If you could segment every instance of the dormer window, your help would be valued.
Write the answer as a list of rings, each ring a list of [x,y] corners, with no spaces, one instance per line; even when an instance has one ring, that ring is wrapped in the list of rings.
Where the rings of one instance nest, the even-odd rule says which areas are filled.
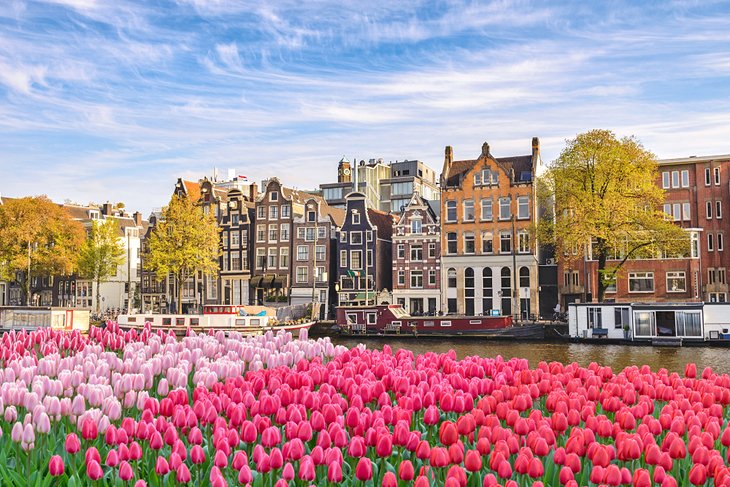
[[[360,214],[356,213],[355,213],[351,216],[353,216],[353,224],[355,225],[359,225],[360,223]]]
[[[89,218],[93,220],[99,219],[100,216],[98,211],[96,210],[89,210]]]
[[[273,190],[270,194],[270,201],[273,202],[278,201],[278,192],[274,191]]]

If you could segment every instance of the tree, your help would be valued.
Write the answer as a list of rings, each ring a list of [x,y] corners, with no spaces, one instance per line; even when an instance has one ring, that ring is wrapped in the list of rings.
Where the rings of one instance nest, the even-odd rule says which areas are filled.
[[[603,301],[608,284],[615,281],[618,272],[628,259],[640,257],[656,257],[663,254],[686,255],[689,250],[689,234],[668,219],[661,209],[664,202],[664,191],[657,184],[658,170],[655,156],[633,137],[617,138],[611,131],[593,130],[568,141],[566,147],[541,178],[538,188],[554,205],[554,214],[548,214],[540,222],[540,235],[545,242],[554,244],[558,258],[569,259],[589,248],[598,266],[598,301]]]
[[[89,235],[81,249],[78,261],[79,273],[83,278],[90,279],[96,284],[96,312],[100,313],[100,285],[116,273],[117,268],[124,263],[125,252],[118,235],[118,223],[116,219],[109,218],[104,221],[94,220]]]
[[[145,263],[146,269],[155,273],[159,281],[172,273],[175,280],[177,304],[177,314],[182,313],[182,289],[185,282],[198,271],[211,275],[218,275],[219,231],[215,217],[212,213],[207,214],[188,197],[175,195],[163,211],[161,219],[150,235],[149,248]]]
[[[0,208],[0,275],[12,280],[18,272],[23,274],[23,286],[26,304],[31,305],[31,279],[33,275],[71,274],[76,268],[78,251],[83,243],[85,234],[83,227],[79,222],[72,219],[65,208],[54,203],[44,196],[8,199]]]

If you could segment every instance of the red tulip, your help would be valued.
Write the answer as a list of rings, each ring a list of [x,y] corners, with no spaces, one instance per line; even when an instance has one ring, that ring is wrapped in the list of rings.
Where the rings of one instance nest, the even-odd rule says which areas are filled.
[[[388,470],[383,477],[381,484],[382,487],[397,487],[398,483],[398,481],[394,473],[389,471]]]
[[[155,466],[155,473],[159,476],[164,476],[170,471],[168,463],[166,459],[162,456],[158,456]]]
[[[298,475],[300,479],[308,481],[314,480],[316,476],[315,470],[315,466],[313,462],[309,456],[304,456],[300,462]]]
[[[697,373],[696,364],[692,363],[688,363],[685,367],[685,377],[693,379],[697,377]]]
[[[55,455],[50,458],[49,463],[49,473],[55,477],[60,476],[64,474],[64,469],[65,469],[63,460],[60,455]]]
[[[204,463],[206,459],[204,451],[200,445],[194,445],[191,449],[190,453],[190,457],[193,464],[200,464]],[[239,470],[241,469],[236,469]]]
[[[447,466],[450,462],[450,459],[446,449],[442,447],[433,447],[430,452],[430,465],[438,468]]]
[[[467,471],[472,472],[476,472],[482,470],[482,460],[481,456],[478,451],[474,450],[468,450],[465,456],[464,465]]]
[[[119,466],[119,476],[120,480],[124,481],[128,481],[132,479],[134,475],[131,465],[126,461],[122,461]]]
[[[661,487],[679,487],[675,478],[669,475],[667,475],[664,479],[661,484]]]
[[[333,462],[329,464],[327,471],[327,477],[330,482],[337,483],[341,482],[343,478],[342,466],[339,462]]]
[[[439,438],[441,443],[446,446],[452,445],[458,441],[459,435],[456,426],[451,421],[446,421],[442,423],[439,429]]]
[[[641,468],[634,471],[633,480],[633,487],[652,487],[652,481],[648,470]]]
[[[93,440],[97,438],[98,434],[98,428],[96,422],[89,418],[84,420],[82,427],[82,438],[86,440]]]
[[[544,472],[544,467],[541,461],[537,458],[532,458],[530,461],[527,473],[532,478],[538,478],[543,476]]]
[[[146,481],[142,480],[137,480],[139,481],[135,482],[134,487],[147,487],[147,485]]]
[[[190,482],[191,479],[191,475],[189,470],[185,463],[181,463],[176,470],[176,482],[184,484]]]
[[[391,456],[393,450],[392,439],[390,435],[381,435],[378,439],[376,447],[376,453],[379,457],[383,458]]]
[[[513,471],[512,473],[512,468],[508,460],[504,460],[498,465],[497,469],[497,473],[500,478],[506,479],[512,477]]]
[[[248,465],[244,465],[239,472],[238,479],[239,483],[246,485],[246,484],[250,484],[253,480],[253,473]],[[224,477],[220,477],[221,479]],[[216,468],[218,467],[213,467]]]
[[[560,470],[559,476],[559,480],[561,484],[566,485],[568,481],[573,480],[574,476],[573,472],[570,468],[566,466],[562,466]]]
[[[607,466],[605,473],[605,478],[604,482],[610,486],[618,486],[622,483],[621,472],[618,466],[614,464],[611,464]]]
[[[413,465],[409,460],[405,460],[400,463],[398,470],[398,475],[401,480],[406,481],[410,481],[414,479],[415,473]]]
[[[103,471],[99,463],[95,460],[91,460],[87,465],[86,469],[87,475],[91,480],[99,480],[103,475]]]
[[[218,450],[215,455],[214,458],[214,465],[219,468],[224,468],[228,466],[228,459],[224,452],[220,450]]]
[[[371,479],[373,474],[373,470],[371,460],[367,457],[361,457],[357,463],[355,472],[357,480],[366,481]]]
[[[706,467],[701,464],[694,464],[690,470],[689,475],[689,480],[692,485],[702,485],[706,482],[707,478],[707,474]]]
[[[164,442],[161,434],[157,431],[155,431],[150,438],[149,443],[150,447],[154,450],[159,450],[164,447]]]
[[[421,475],[417,477],[415,482],[414,483],[414,487],[430,487],[430,483],[427,477],[422,475]]]
[[[98,451],[95,447],[91,447],[86,450],[85,455],[85,462],[87,465],[93,460],[97,462],[97,463],[101,463],[101,459],[100,455]]]
[[[117,451],[112,449],[108,452],[107,457],[105,463],[108,467],[115,467],[119,464],[119,460]]]
[[[283,480],[289,481],[294,479],[295,475],[294,469],[292,464],[290,463],[286,463],[283,468],[282,470],[282,474],[281,475]]]
[[[80,451],[80,443],[79,439],[76,434],[72,433],[68,433],[66,437],[65,444],[65,448],[66,452],[70,454],[74,454]]]

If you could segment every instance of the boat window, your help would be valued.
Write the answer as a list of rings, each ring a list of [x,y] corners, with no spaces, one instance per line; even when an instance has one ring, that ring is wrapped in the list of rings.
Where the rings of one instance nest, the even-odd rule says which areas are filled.
[[[172,322],[172,318],[168,317],[164,317],[162,320],[163,327],[164,326],[171,326]]]
[[[402,318],[406,316],[407,316],[407,314],[404,308],[400,306],[392,306],[394,307],[390,307],[390,309],[393,314],[396,318]]]
[[[235,322],[236,325],[239,326],[246,326],[246,320],[244,319],[236,319]]]
[[[183,317],[179,317],[177,318],[176,319],[176,326],[184,326],[185,324],[185,318]]]
[[[434,321],[424,321],[424,327],[433,327],[434,325]]]
[[[250,322],[251,325],[260,325],[260,319],[251,319]]]
[[[441,321],[440,326],[443,327],[450,327],[451,325],[451,321]]]
[[[650,312],[642,311],[640,312],[636,311],[634,317],[634,336],[651,336],[652,329],[652,325],[654,314]]]
[[[190,325],[193,326],[198,326],[199,324],[199,318],[190,318]]]
[[[346,316],[346,320],[348,324],[353,324],[357,323],[357,315],[354,313],[347,313]]]
[[[226,313],[231,313],[231,308],[229,307],[225,307],[223,312]]]
[[[367,324],[372,325],[376,324],[376,314],[374,313],[367,313],[366,317],[367,319]]]
[[[144,320],[145,322],[154,323],[154,317],[145,317]]]
[[[475,324],[482,324],[482,321],[480,320],[470,320],[470,322],[469,323],[474,325]]]
[[[135,323],[137,319],[136,317],[130,316],[126,318],[129,323]]]

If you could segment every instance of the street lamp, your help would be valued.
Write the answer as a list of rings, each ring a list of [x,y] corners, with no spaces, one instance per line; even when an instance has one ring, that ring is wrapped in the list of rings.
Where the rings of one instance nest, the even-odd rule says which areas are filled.
[[[317,207],[315,203],[310,203],[306,206],[309,210],[314,212],[314,221],[315,225],[314,230],[313,262],[312,273],[312,306],[314,306],[316,292],[317,274],[317,254],[318,232],[318,216]]]

